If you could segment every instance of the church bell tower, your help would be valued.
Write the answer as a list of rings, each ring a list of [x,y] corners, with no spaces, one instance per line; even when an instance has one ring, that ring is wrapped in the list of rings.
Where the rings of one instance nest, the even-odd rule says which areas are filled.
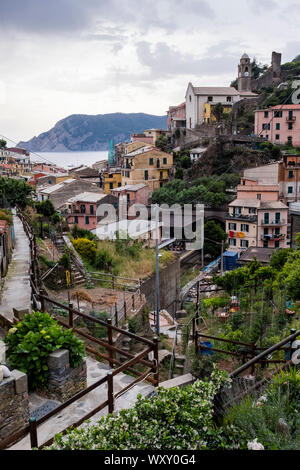
[[[240,63],[238,67],[238,91],[241,92],[251,92],[251,83],[252,71],[252,67],[249,56],[247,54],[243,54],[243,55],[240,60]]]

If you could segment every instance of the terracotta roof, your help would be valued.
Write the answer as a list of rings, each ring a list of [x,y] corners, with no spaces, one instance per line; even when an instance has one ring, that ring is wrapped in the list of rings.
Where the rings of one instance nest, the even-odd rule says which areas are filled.
[[[67,201],[68,203],[77,202],[88,202],[95,203],[107,196],[107,195],[102,192],[102,193],[98,192],[100,193],[83,192],[85,193],[81,193],[71,198]]]
[[[116,188],[115,188],[110,191],[114,192],[120,192],[125,190],[130,191],[134,191],[134,192],[148,186],[144,183],[140,183],[135,185],[129,185],[123,186]]]
[[[283,203],[280,201],[261,201],[260,209],[288,209],[288,206]]]
[[[260,200],[256,199],[250,199],[246,198],[244,199],[237,199],[232,202],[227,206],[232,207],[252,207],[259,208],[260,206]]]
[[[288,104],[286,105],[277,105],[272,107],[272,109],[281,109],[286,110],[284,109],[289,109],[293,108],[300,109],[300,104]]]
[[[264,263],[269,263],[270,262],[270,258],[274,252],[273,248],[254,247],[250,247],[245,251],[240,254],[240,256],[239,261],[244,262],[249,262],[253,260],[255,256],[257,260],[258,261]]]

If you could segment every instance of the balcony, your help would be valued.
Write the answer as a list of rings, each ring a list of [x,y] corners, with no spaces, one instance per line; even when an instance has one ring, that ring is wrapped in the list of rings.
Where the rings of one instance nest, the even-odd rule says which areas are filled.
[[[285,239],[285,234],[271,234],[269,235],[264,235],[261,237],[261,241],[280,241]]]
[[[286,220],[284,219],[279,220],[271,221],[267,222],[263,220],[261,223],[261,225],[266,226],[281,226],[286,224]]]
[[[291,122],[295,122],[296,120],[296,116],[288,116],[287,118],[286,116],[286,120],[289,124]]]
[[[257,222],[257,215],[255,215],[231,214],[227,213],[226,218],[228,220],[234,220],[252,222]]]

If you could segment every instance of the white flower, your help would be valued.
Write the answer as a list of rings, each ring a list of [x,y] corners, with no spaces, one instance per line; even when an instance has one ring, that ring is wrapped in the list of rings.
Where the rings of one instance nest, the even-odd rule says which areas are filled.
[[[247,443],[248,450],[264,450],[264,446],[261,443],[257,442],[257,438],[256,438],[252,441]]]

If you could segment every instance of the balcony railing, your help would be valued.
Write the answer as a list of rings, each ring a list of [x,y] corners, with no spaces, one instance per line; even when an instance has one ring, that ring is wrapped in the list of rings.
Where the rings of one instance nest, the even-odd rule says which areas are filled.
[[[246,215],[240,214],[231,214],[227,213],[226,218],[226,219],[239,220],[243,220],[251,222],[256,222],[257,220],[257,215],[250,215],[244,214]]]
[[[296,116],[288,116],[290,117],[286,117],[286,121],[289,122],[295,122],[296,120]]]
[[[265,220],[262,221],[262,225],[267,226],[278,226],[285,225],[286,221],[285,219],[281,219],[279,220],[270,221],[266,222]]]
[[[261,238],[262,241],[280,241],[285,239],[285,234],[277,234],[273,235],[269,234],[271,235],[263,235]]]

